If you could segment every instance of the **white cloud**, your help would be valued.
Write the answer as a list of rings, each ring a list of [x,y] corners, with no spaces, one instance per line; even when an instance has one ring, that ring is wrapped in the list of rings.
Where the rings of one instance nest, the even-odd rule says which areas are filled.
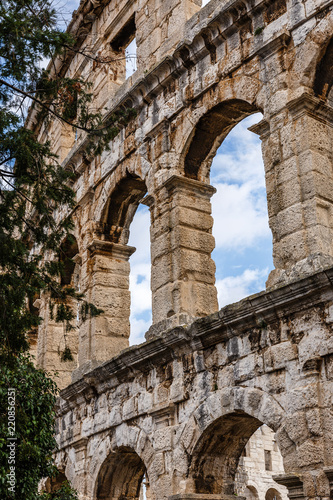
[[[260,115],[256,114],[242,121],[238,126],[233,129],[220,148],[213,162],[211,172],[211,183],[218,189],[212,200],[214,223],[213,233],[215,237],[217,248],[234,249],[238,251],[257,244],[259,238],[270,238],[271,234],[268,224],[268,220],[264,173],[260,141],[256,135],[249,132],[246,128],[260,120]]]
[[[150,262],[146,262],[148,263],[132,264],[131,268],[130,279],[131,301],[131,314],[134,316],[143,312],[151,310],[151,301],[150,278]]]
[[[257,135],[252,133],[247,130],[249,126],[259,122],[262,116],[261,113],[257,113],[240,122],[229,134],[218,151],[216,156],[213,161],[211,172],[211,183],[214,184],[220,182],[234,182],[241,183],[250,182],[257,187],[264,187],[264,169],[261,150],[261,142]]]
[[[251,294],[264,289],[269,270],[267,269],[246,269],[240,276],[228,276],[222,279],[216,281],[216,285],[218,293],[219,305],[220,308],[228,304],[236,302]]]
[[[135,215],[132,223],[130,227],[130,235],[128,245],[136,247],[136,251],[132,256],[130,261],[132,266],[133,265],[144,263],[150,263],[150,216],[149,209],[143,205],[139,205],[139,207]]]
[[[145,340],[144,333],[147,331],[151,324],[151,318],[147,320],[142,319],[138,319],[132,316],[130,320],[131,324],[131,328],[130,345],[136,345],[145,342]]]
[[[265,195],[257,190],[249,183],[245,183],[241,185],[221,183],[215,185],[217,191],[212,200],[214,222],[213,231],[217,248],[232,249],[236,251],[242,251],[247,247],[257,244],[259,238],[270,237],[270,231],[268,225],[268,219]]]

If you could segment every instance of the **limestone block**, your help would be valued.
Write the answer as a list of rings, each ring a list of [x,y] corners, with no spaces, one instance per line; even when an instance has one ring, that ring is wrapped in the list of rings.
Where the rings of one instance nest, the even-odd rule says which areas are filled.
[[[331,157],[332,151],[332,137],[333,135],[332,128],[316,119],[308,116],[303,116],[296,122],[295,133],[297,148],[297,153],[301,153],[309,149],[310,149],[326,156]]]
[[[317,409],[312,409],[307,411],[306,414],[306,419],[309,430],[311,434],[311,435],[321,437],[323,432],[322,427],[320,414],[320,410],[316,408]]]
[[[234,382],[234,371],[232,366],[224,366],[219,372],[217,379],[217,384],[219,388],[224,388],[229,386],[233,386]]]
[[[267,198],[270,208],[270,213],[274,214],[275,213],[277,214],[282,211],[302,202],[302,186],[299,177],[294,177],[293,179],[288,181],[281,184],[276,185],[275,192],[267,196]]]
[[[289,437],[297,444],[304,441],[308,437],[308,433],[306,415],[304,411],[298,411],[291,416],[286,418],[285,428],[287,432]]]
[[[171,450],[173,445],[173,439],[174,431],[173,426],[165,427],[161,429],[157,429],[154,431],[153,440],[153,445],[155,450]]]
[[[316,384],[308,385],[303,387],[297,388],[290,390],[288,394],[288,398],[286,402],[286,409],[288,413],[293,414],[297,411],[306,409],[315,408],[318,404],[318,396]]]
[[[165,473],[165,468],[164,453],[162,452],[158,452],[160,453],[155,453],[154,458],[149,468],[149,478],[156,478],[161,475]]]
[[[288,268],[307,257],[307,249],[304,229],[284,236],[280,241],[276,241],[273,255],[274,259],[274,263],[276,268],[284,268],[288,266]]]
[[[168,402],[169,396],[169,388],[163,384],[159,384],[154,390],[153,393],[153,397],[154,405],[156,406],[160,406],[161,404],[165,404]]]
[[[134,396],[124,402],[122,411],[123,415],[123,419],[126,420],[134,417],[137,413],[137,400]]]
[[[127,338],[129,335],[129,331],[130,327],[129,320],[126,320],[122,315],[110,317],[104,314],[99,316],[92,319],[92,324],[93,324],[96,335],[100,335],[105,337],[105,338],[114,336],[115,337],[123,337]]]
[[[187,398],[187,392],[184,385],[182,381],[176,379],[171,385],[170,388],[170,400],[174,402],[174,403],[183,401],[183,400]]]
[[[249,413],[252,414],[254,410],[258,411],[262,403],[262,398],[263,396],[262,391],[254,390],[255,389],[247,391],[246,401],[246,405],[249,409]]]
[[[91,279],[91,287],[97,286],[106,287],[110,287],[114,288],[119,289],[123,288],[127,290],[129,286],[129,281],[128,272],[116,273],[111,270],[104,270],[102,271],[94,272]]]
[[[128,346],[128,339],[120,337],[105,337],[105,335],[96,335],[92,342],[92,350],[94,353],[93,359],[102,362],[110,359],[117,354],[123,350]]]
[[[236,361],[234,368],[234,379],[236,383],[242,382],[250,379],[263,372],[263,361],[261,357],[254,354],[251,354],[246,357]]]
[[[109,425],[112,427],[118,425],[122,422],[122,415],[121,406],[119,405],[114,405],[116,406],[112,406],[111,409],[109,416]]]
[[[316,359],[327,354],[328,354],[326,341],[328,337],[327,338],[327,333],[323,328],[313,325],[313,329],[309,328],[309,329],[301,340],[298,347],[299,355],[299,359],[301,364],[305,363],[307,360]]]
[[[184,430],[181,435],[180,441],[184,448],[187,450],[191,449],[193,444],[197,441],[199,434],[197,427],[196,422],[193,416],[191,416],[187,421]]]
[[[172,232],[170,236],[170,249],[171,251],[179,246],[186,248],[189,248],[195,251],[204,252],[210,254],[215,247],[215,241],[214,237],[210,234],[190,228],[182,226],[177,226]]]
[[[199,428],[202,432],[212,421],[212,417],[209,411],[207,404],[203,403],[202,403],[194,413],[194,417]]]
[[[310,199],[314,196],[322,197],[328,200],[332,200],[332,196],[331,192],[332,188],[332,182],[330,178],[325,176],[320,173],[314,171],[303,175],[300,180],[302,189],[302,195],[304,200]]]
[[[307,467],[324,462],[324,454],[323,443],[321,439],[313,440],[309,439],[300,445],[297,449],[297,455],[298,463],[300,467]]]
[[[137,401],[138,409],[138,413],[144,413],[148,411],[152,407],[153,401],[153,395],[147,392],[143,392],[138,395]]]
[[[292,234],[294,234],[298,231],[302,230],[304,226],[303,221],[303,207],[301,203],[297,203],[285,209],[277,214],[274,221],[274,227],[272,224],[272,230],[279,234],[280,238]]]
[[[107,272],[116,271],[116,274],[127,276],[129,271],[130,267],[128,262],[122,259],[112,258],[106,255],[95,255],[92,261],[92,267],[93,265],[92,271],[95,272],[101,271],[102,272]]]
[[[264,358],[265,372],[269,371],[278,370],[286,367],[286,366],[290,360],[297,359],[297,349],[295,345],[291,344],[291,342],[284,342],[274,346],[272,346],[264,352]]]
[[[215,278],[214,274],[215,270],[215,265],[209,254],[200,253],[188,248],[179,248],[168,255],[164,255],[154,260],[152,270],[151,279],[153,292],[162,286],[179,280],[193,280],[208,284],[215,284]]]
[[[266,173],[271,172],[275,165],[279,164],[282,160],[281,150],[280,145],[280,136],[278,132],[269,134],[271,135],[268,138],[263,140],[262,147],[263,156],[265,168]],[[285,159],[289,156],[293,156],[293,150],[291,150],[287,156],[286,154],[282,157]]]

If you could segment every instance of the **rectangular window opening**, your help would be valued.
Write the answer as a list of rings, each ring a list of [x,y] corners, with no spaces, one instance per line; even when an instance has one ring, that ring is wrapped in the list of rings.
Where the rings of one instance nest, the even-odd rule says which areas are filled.
[[[124,63],[126,72],[126,79],[130,76],[136,71],[137,67],[137,55],[136,34],[135,17],[134,14],[119,32],[110,44],[113,51],[121,57],[123,55],[124,59]]]
[[[265,470],[268,471],[272,471],[272,458],[271,451],[269,450],[264,450],[265,464]]]

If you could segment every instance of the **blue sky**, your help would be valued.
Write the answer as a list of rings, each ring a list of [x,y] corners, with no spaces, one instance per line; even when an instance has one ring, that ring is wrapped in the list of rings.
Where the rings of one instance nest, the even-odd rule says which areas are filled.
[[[262,115],[256,114],[242,121],[231,131],[219,149],[211,167],[211,184],[217,188],[217,192],[212,199],[212,208],[214,220],[213,232],[216,242],[216,247],[212,255],[216,265],[216,283],[220,307],[233,302],[264,289],[269,272],[273,268],[272,259],[272,238],[268,222],[263,162],[259,137],[247,130],[249,126],[260,121]],[[149,212],[147,207],[140,205],[132,223],[129,244],[138,248],[131,258],[131,274],[130,278],[131,300],[131,344],[137,344],[144,341],[144,335],[151,323],[150,261]],[[79,4],[78,0],[59,0],[53,3],[59,14],[61,25],[66,27],[71,17],[71,13]],[[127,77],[136,69],[132,58],[127,64]],[[135,44],[131,44],[126,51],[132,55],[135,51]],[[209,0],[204,0],[203,5],[207,4]]]

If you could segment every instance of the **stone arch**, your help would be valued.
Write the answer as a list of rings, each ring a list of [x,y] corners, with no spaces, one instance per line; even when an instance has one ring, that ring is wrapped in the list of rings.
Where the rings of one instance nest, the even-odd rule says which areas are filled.
[[[258,487],[253,485],[249,483],[250,484],[247,484],[245,489],[244,491],[244,495],[246,499],[247,500],[259,500]]]
[[[78,245],[77,241],[74,235],[70,234],[65,239],[61,244],[59,248],[59,259],[62,265],[61,271],[60,273],[61,285],[68,286],[72,284],[75,267],[75,263],[73,259],[79,252]]]
[[[114,185],[112,190],[103,209],[100,220],[100,229],[103,235],[103,239],[115,243],[127,244],[129,236],[129,228],[134,216],[140,201],[145,195],[147,191],[146,183],[137,174],[126,171],[125,175]]]
[[[266,493],[265,496],[265,500],[282,500],[282,498],[280,493],[277,489],[273,488],[269,488]]]
[[[126,176],[121,179],[110,196],[102,216],[102,222],[105,239],[112,242],[126,244],[128,240],[130,223],[131,223],[140,200],[143,198],[147,191],[145,182],[139,177],[126,171]]]
[[[211,164],[217,150],[234,126],[248,116],[256,112],[260,111],[257,106],[241,99],[231,99],[220,103],[208,110],[199,120],[196,125],[186,146],[184,162],[184,168],[185,176],[197,180],[207,181]]]
[[[152,444],[147,434],[141,429],[135,426],[128,426],[125,422],[111,432],[98,439],[98,444],[92,439],[87,448],[88,455],[92,455],[89,468],[87,490],[93,500],[98,500],[112,498],[136,498],[137,489],[143,478],[146,471],[149,473],[150,467],[154,460],[154,453]],[[107,496],[107,491],[106,484],[111,483],[110,491],[112,490],[115,495]],[[132,494],[126,495],[126,491]],[[129,477],[133,475],[133,480]],[[120,484],[123,480],[123,486]]]
[[[102,465],[98,475],[95,493],[96,500],[127,499],[138,499],[142,482],[146,469],[144,463],[137,453],[128,447],[120,447],[109,455]]]
[[[280,428],[284,413],[283,409],[273,397],[258,389],[238,387],[215,391],[196,409],[191,420],[184,429],[180,440],[186,451],[191,457],[189,474],[193,479],[192,483],[196,493],[207,494],[234,494],[234,481],[240,456],[246,444],[254,432],[264,423],[276,431]],[[189,425],[194,427],[191,440],[187,439],[190,433]],[[281,449],[282,455],[286,454],[287,450]]]

